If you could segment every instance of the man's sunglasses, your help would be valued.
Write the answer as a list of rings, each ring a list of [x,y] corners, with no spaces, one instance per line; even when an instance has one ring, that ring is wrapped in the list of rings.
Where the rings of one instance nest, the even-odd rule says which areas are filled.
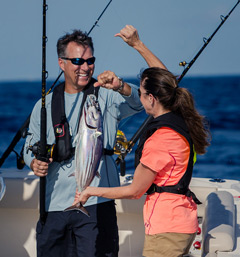
[[[61,59],[65,60],[69,60],[73,63],[71,64],[78,65],[82,65],[86,62],[89,66],[90,65],[94,64],[95,60],[95,57],[92,57],[85,60],[86,59],[80,58],[73,58],[61,57]]]

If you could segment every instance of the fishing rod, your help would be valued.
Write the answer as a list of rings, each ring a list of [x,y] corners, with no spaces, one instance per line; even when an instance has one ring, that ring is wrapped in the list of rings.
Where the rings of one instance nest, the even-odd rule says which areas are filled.
[[[47,40],[46,31],[46,12],[48,8],[48,5],[46,4],[46,0],[43,0],[43,21],[42,52],[42,101],[40,127],[40,135],[39,150],[37,155],[36,158],[41,161],[48,162],[49,160],[47,156],[47,138],[46,134],[47,126],[47,120],[46,122],[47,116],[45,103],[46,97],[46,79],[48,75],[48,73],[46,70],[46,44]],[[43,224],[45,221],[46,216],[45,207],[45,197],[46,181],[46,177],[40,177],[40,219]]]
[[[148,116],[145,120],[141,126],[133,136],[128,142],[127,144],[122,145],[121,150],[121,152],[115,161],[117,165],[120,164],[120,172],[121,176],[125,176],[125,159],[126,155],[132,151],[132,149],[144,131],[147,127],[148,123],[154,118],[152,116]],[[204,38],[203,37],[204,44],[195,56],[183,71],[181,75],[177,78],[178,83],[179,83],[189,70],[203,51],[209,43],[220,28],[228,18],[236,7],[239,4],[240,0],[238,0],[238,1],[226,16],[221,15],[220,18],[221,18],[221,22],[214,32],[212,34],[208,39]],[[179,65],[185,67],[187,63],[185,61],[179,63]],[[127,145],[127,148],[123,146]],[[118,143],[121,144],[121,142]]]
[[[25,164],[22,157],[17,154],[14,150],[14,148],[21,138],[25,138],[26,136],[27,129],[25,129],[29,126],[30,114],[28,117],[21,127],[17,132],[10,144],[3,154],[0,160],[0,167],[2,166],[4,162],[10,154],[11,152],[15,152],[15,153],[17,156],[17,167],[18,169],[22,169],[23,168]]]
[[[43,12],[42,17],[43,17],[42,40],[42,93],[41,98],[42,102],[40,114],[40,140],[38,145],[36,149],[33,148],[35,147],[29,147],[28,150],[31,150],[34,154],[37,160],[39,160],[45,162],[49,162],[49,159],[47,155],[47,137],[46,133],[47,129],[47,115],[45,102],[46,100],[46,81],[48,74],[46,70],[46,44],[47,40],[46,31],[46,14],[48,7],[47,3],[46,5],[46,0],[43,0]],[[39,204],[40,220],[42,224],[44,224],[46,219],[45,202],[46,181],[46,177],[40,177],[39,194]]]
[[[0,167],[1,167],[11,152],[15,152],[17,156],[17,167],[18,169],[22,169],[23,168],[25,164],[23,160],[23,156],[21,155],[20,157],[14,150],[14,148],[21,138],[25,138],[27,135],[27,129],[29,125],[31,115],[30,114],[21,127],[17,132],[9,146],[3,154],[1,158],[0,159]],[[89,36],[92,31],[98,23],[101,18],[109,6],[111,4],[112,0],[110,0],[93,25],[87,34]],[[46,94],[47,95],[51,92],[53,88],[63,73],[63,71],[61,71],[61,72],[58,76],[54,82],[51,86]]]

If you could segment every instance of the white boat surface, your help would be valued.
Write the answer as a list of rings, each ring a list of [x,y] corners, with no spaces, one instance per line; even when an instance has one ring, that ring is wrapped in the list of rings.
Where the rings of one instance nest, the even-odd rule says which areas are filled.
[[[198,207],[199,227],[201,232],[197,235],[192,247],[188,256],[195,257],[199,256],[204,257],[240,257],[240,181],[234,180],[213,180],[209,178],[197,178],[193,177],[191,182],[190,187],[202,203]],[[5,194],[0,202],[0,255],[4,257],[36,257],[36,252],[35,228],[39,215],[38,207],[39,197],[39,179],[30,170],[21,171],[10,169],[0,169],[0,175],[3,179],[6,186],[6,190]],[[137,257],[142,256],[142,251],[144,239],[144,230],[142,212],[145,196],[138,200],[116,200],[120,242],[120,246],[119,257]],[[127,175],[121,178],[122,185],[131,183],[131,176]]]

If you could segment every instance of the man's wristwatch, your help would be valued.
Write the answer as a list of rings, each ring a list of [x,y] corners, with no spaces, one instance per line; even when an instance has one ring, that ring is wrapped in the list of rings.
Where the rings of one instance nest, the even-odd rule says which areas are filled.
[[[118,78],[120,82],[120,86],[116,91],[120,93],[122,92],[124,86],[124,82],[122,78],[118,77]]]

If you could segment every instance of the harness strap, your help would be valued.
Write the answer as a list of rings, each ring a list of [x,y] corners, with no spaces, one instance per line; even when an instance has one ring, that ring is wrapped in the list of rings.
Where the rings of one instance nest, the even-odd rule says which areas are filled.
[[[155,184],[152,184],[148,190],[147,190],[146,194],[159,193],[167,192],[170,193],[185,195],[188,197],[192,197],[192,198],[197,205],[202,204],[193,192],[189,189],[179,188],[178,185],[169,186],[165,187],[160,187]]]
[[[110,156],[114,154],[114,150],[112,149],[108,149],[104,148],[103,151],[103,155],[110,155]]]

